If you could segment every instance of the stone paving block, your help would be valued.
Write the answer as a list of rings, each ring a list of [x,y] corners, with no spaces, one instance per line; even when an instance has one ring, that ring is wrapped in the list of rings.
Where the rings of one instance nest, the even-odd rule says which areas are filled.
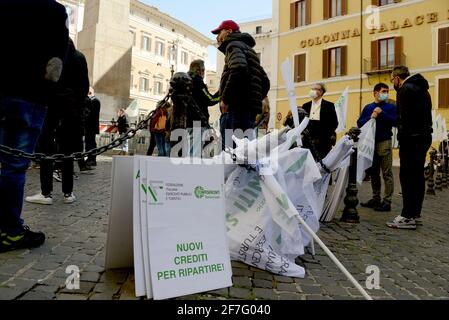
[[[19,300],[52,300],[56,298],[56,294],[51,292],[35,291],[33,290],[28,292],[27,293],[19,298]]]
[[[263,280],[272,281],[274,279],[274,275],[267,272],[254,272],[254,279]]]
[[[233,287],[229,288],[229,296],[230,298],[249,299],[252,297],[252,293],[250,289],[242,288],[238,288]]]
[[[321,295],[317,295],[318,294],[314,295],[306,295],[306,300],[332,300],[331,298],[326,296]]]
[[[33,291],[48,293],[55,293],[60,289],[59,285],[38,285],[34,287]]]
[[[277,283],[276,289],[279,291],[288,292],[295,292],[300,293],[301,291],[298,285],[296,285],[292,283]]]
[[[220,289],[208,292],[209,294],[214,295],[220,295],[218,296],[228,297],[229,295],[229,288],[224,288]]]
[[[275,275],[274,278],[276,282],[281,283],[290,283],[294,282],[294,278],[290,277],[282,276]]]
[[[273,288],[273,284],[274,284],[272,280],[268,281],[270,280],[257,279],[253,279],[254,288],[255,287],[262,288],[266,288],[270,289]]]
[[[232,279],[233,285],[236,287],[244,287],[251,288],[252,286],[252,281],[247,277],[235,277],[235,275]]]
[[[93,257],[89,255],[82,253],[75,253],[70,259],[70,261],[79,262],[89,262],[91,261]]]
[[[276,300],[278,299],[278,295],[273,289],[261,288],[254,288],[253,290],[254,296],[258,299],[272,300]]]
[[[98,282],[101,276],[101,274],[97,272],[86,272],[82,271],[84,272],[80,272],[80,276],[82,281],[94,282]]]
[[[234,276],[238,276],[253,277],[254,272],[250,271],[249,269],[237,268],[233,268],[232,272]]]
[[[100,293],[111,294],[111,296],[116,294],[120,291],[121,287],[121,285],[120,284],[112,283],[97,283],[94,289],[95,294],[96,293]]]
[[[113,296],[112,294],[102,293],[94,293],[87,299],[90,300],[99,300],[104,301],[113,300]]]
[[[300,290],[304,293],[308,295],[323,294],[324,294],[323,289],[319,286],[313,286],[303,285],[299,285]]]
[[[16,288],[0,287],[0,300],[12,300],[16,298],[25,292],[27,292],[19,288]]]
[[[280,292],[278,298],[280,300],[305,300],[306,298],[306,296],[302,294],[298,293],[286,292]]]
[[[330,296],[350,296],[349,292],[345,289],[341,287],[333,286],[323,286],[323,290]]]
[[[83,281],[80,281],[80,289],[72,290],[65,287],[58,292],[60,293],[64,293],[78,295],[87,295],[92,291],[95,286],[95,283]]]
[[[67,300],[65,301],[72,300],[86,300],[88,299],[88,295],[76,294],[72,294],[62,293],[56,295],[56,300]]]

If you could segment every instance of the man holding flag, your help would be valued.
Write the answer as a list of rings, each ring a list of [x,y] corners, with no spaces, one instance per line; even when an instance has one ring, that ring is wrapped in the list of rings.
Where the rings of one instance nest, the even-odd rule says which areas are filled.
[[[365,203],[360,203],[364,207],[372,208],[376,211],[381,212],[387,212],[391,211],[391,203],[394,190],[394,182],[392,170],[392,127],[396,125],[397,121],[396,106],[388,102],[389,98],[389,86],[383,83],[379,83],[374,88],[374,95],[375,101],[365,107],[357,123],[359,128],[363,127],[370,119],[376,119],[376,125],[375,148],[373,162],[372,166],[370,170],[371,176],[371,182],[373,194],[373,198]],[[381,183],[380,172],[381,168],[385,185],[384,200],[381,202]]]

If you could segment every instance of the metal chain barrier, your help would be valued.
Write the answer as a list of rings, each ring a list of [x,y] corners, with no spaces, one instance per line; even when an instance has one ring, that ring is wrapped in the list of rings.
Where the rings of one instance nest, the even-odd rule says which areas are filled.
[[[137,124],[136,128],[130,129],[126,133],[122,134],[116,139],[111,142],[107,145],[94,149],[84,152],[76,152],[70,155],[59,154],[49,155],[38,153],[31,154],[23,151],[6,146],[0,144],[0,152],[7,155],[17,157],[34,161],[42,161],[42,160],[59,162],[65,160],[69,160],[76,161],[81,160],[89,156],[97,156],[106,152],[110,150],[118,147],[128,140],[133,138],[136,135],[137,131],[141,130],[147,127],[149,122],[153,115],[155,111],[151,111],[146,118]],[[168,93],[161,102],[166,102],[170,97],[170,93]]]

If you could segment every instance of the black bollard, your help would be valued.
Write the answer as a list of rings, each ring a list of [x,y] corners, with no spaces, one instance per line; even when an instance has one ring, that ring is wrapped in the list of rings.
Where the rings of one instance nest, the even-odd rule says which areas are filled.
[[[352,128],[348,134],[355,143],[353,148],[354,152],[351,156],[351,161],[349,171],[349,177],[348,186],[346,190],[346,195],[344,200],[345,206],[342,217],[340,221],[347,223],[359,223],[360,220],[357,209],[359,202],[357,195],[358,195],[357,182],[357,157],[358,153],[357,148],[357,144],[361,130],[358,128]]]
[[[430,153],[429,172],[428,182],[427,186],[428,186],[426,194],[429,195],[436,195],[434,187],[435,186],[434,181],[434,165],[436,157],[437,152],[433,147]]]

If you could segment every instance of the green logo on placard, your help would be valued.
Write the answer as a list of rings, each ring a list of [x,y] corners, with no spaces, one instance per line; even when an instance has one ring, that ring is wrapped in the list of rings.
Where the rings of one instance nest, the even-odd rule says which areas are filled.
[[[210,199],[219,198],[220,196],[220,191],[211,190],[207,190],[203,187],[201,186],[199,186],[194,189],[194,194],[197,199],[204,199],[202,198]]]
[[[194,193],[196,197],[196,198],[201,199],[203,198],[205,193],[204,193],[205,191],[203,187],[198,186],[198,187],[195,188]]]

